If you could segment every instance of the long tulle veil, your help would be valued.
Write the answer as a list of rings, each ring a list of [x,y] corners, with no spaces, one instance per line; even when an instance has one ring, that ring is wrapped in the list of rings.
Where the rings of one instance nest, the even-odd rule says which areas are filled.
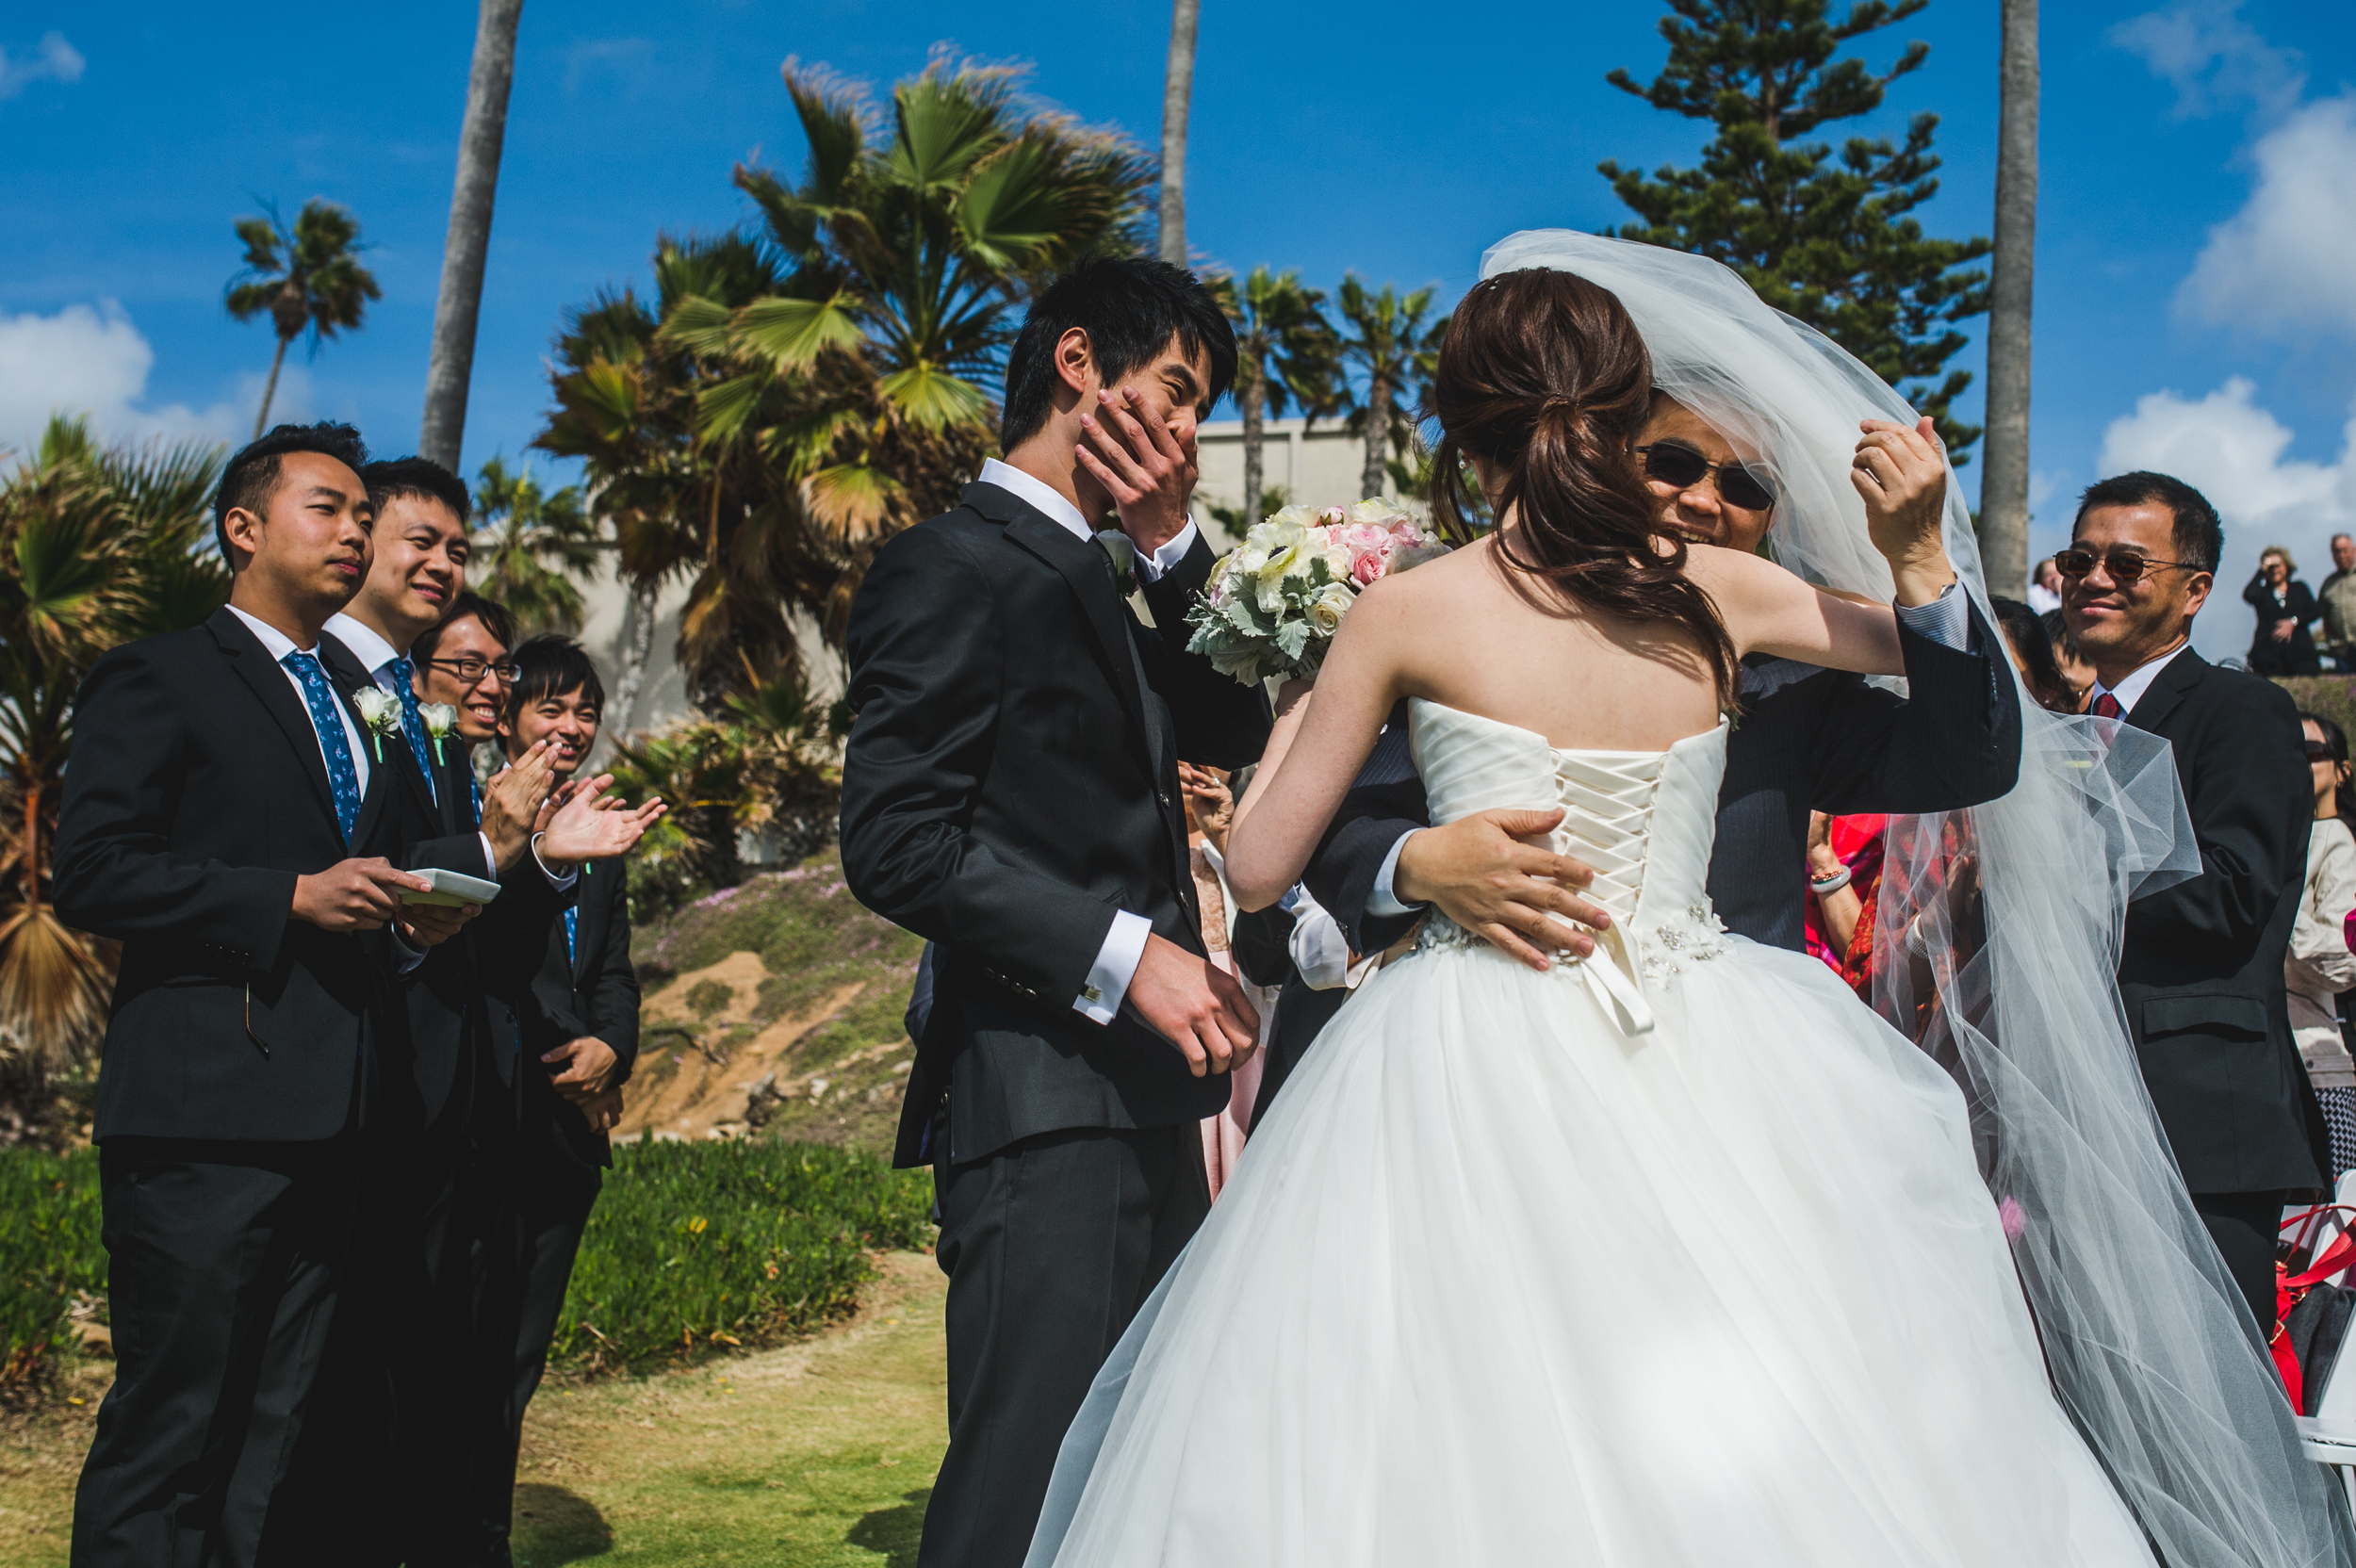
[[[2017,788],[1997,802],[1939,816],[1891,819],[1875,935],[1876,1007],[1951,1068],[1965,1086],[1992,1197],[2019,1205],[2014,1255],[2060,1397],[2171,1568],[2356,1563],[2356,1536],[2337,1490],[2307,1458],[2258,1331],[2186,1196],[2141,1079],[2113,976],[2129,898],[2201,870],[2168,744],[2129,726],[2045,712],[2023,694],[2023,760]],[[1770,543],[1779,562],[1810,580],[1887,600],[1893,588],[1847,474],[1860,417],[1916,418],[1902,398],[1841,348],[1765,304],[1733,271],[1700,256],[1568,231],[1525,231],[1485,253],[1482,277],[1531,267],[1571,270],[1615,293],[1647,341],[1657,386],[1768,462],[1781,484]],[[1985,611],[1988,596],[1970,514],[1951,482],[1944,541],[1965,586]]]

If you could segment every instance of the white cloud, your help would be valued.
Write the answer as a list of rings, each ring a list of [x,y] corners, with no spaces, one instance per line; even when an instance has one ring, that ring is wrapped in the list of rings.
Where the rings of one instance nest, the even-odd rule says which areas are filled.
[[[68,305],[54,315],[0,315],[0,447],[29,451],[53,411],[86,414],[96,433],[113,440],[134,441],[155,436],[236,442],[248,434],[265,377],[259,371],[243,376],[231,396],[198,412],[182,403],[148,407],[145,385],[155,357],[152,347],[119,304],[107,300],[95,308],[86,304]],[[307,412],[311,388],[302,366],[289,366],[281,376],[272,418],[298,418]]]
[[[5,48],[0,48],[0,101],[18,95],[27,86],[45,79],[66,84],[79,81],[87,61],[61,34],[54,30],[45,34],[32,57],[20,59],[11,58]]]
[[[2140,399],[2132,414],[2114,421],[2104,433],[2099,470],[2107,475],[2140,469],[2169,473],[2202,491],[2229,528],[2261,530],[2282,538],[2296,550],[2320,531],[2356,525],[2356,416],[2344,431],[2340,458],[2332,464],[2283,459],[2296,433],[2252,401],[2253,385],[2238,376],[2196,402],[2166,390]]]
[[[2177,116],[2203,116],[2237,100],[2250,99],[2264,112],[2282,113],[2297,103],[2306,84],[2301,57],[2297,51],[2275,48],[2237,15],[2241,0],[2179,0],[2173,7],[2126,19],[2109,30],[2110,42],[2140,57],[2154,74],[2169,81],[2178,90]]]
[[[2177,294],[2177,307],[2205,321],[2270,335],[2296,336],[2319,326],[2356,334],[2356,94],[2346,94],[2305,106],[2260,139],[2254,151],[2258,186],[2239,213],[2210,230],[2206,245]]]

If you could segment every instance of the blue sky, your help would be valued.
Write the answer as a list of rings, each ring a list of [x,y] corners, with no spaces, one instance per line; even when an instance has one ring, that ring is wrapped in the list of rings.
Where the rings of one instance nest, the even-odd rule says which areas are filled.
[[[270,358],[268,328],[228,321],[220,297],[238,259],[230,223],[271,197],[289,214],[315,194],[356,210],[384,294],[362,332],[290,361],[282,412],[353,418],[385,453],[413,445],[474,21],[473,6],[62,5],[25,0],[0,21],[0,444],[20,444],[53,402],[87,407],[115,433],[244,433]],[[2107,467],[2167,466],[2211,489],[2241,559],[2280,539],[2319,580],[2329,531],[2356,524],[2356,460],[2348,449],[2356,296],[2356,102],[2347,75],[2356,8],[2218,0],[2096,5],[2046,6],[2033,456],[2041,549],[2060,536],[2071,493]],[[1266,261],[1329,286],[1344,272],[1461,293],[1487,243],[1521,226],[1602,227],[1624,217],[1595,164],[1690,162],[1708,127],[1657,112],[1603,82],[1614,65],[1649,79],[1664,54],[1645,0],[1481,8],[1473,26],[1451,27],[1429,6],[1252,7],[1204,0],[1189,169],[1189,238],[1201,258],[1241,269]],[[728,174],[744,157],[795,172],[803,151],[777,73],[789,54],[883,85],[920,67],[933,44],[1035,62],[1040,96],[1156,141],[1166,5],[674,2],[663,8],[537,0],[524,14],[466,442],[466,464],[523,451],[546,405],[543,355],[561,312],[604,285],[641,280],[657,232],[726,228],[748,215]],[[1878,65],[1915,37],[1933,45],[1928,65],[1898,84],[1874,131],[1925,107],[1940,113],[1944,189],[1921,216],[1934,234],[1988,233],[1992,197],[1997,42],[1994,0],[1941,0],[1862,49]],[[2227,652],[2247,639],[2247,612],[2230,601],[2203,618],[2203,647]]]

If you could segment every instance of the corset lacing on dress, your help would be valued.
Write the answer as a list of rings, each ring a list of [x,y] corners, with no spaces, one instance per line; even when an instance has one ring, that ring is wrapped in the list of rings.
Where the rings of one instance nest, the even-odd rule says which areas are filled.
[[[1670,754],[1556,750],[1552,751],[1558,799],[1566,815],[1552,836],[1553,848],[1591,865],[1595,874],[1585,895],[1610,911],[1613,924],[1597,935],[1594,958],[1557,954],[1549,974],[1581,976],[1604,1012],[1626,1036],[1649,1033],[1656,1024],[1644,992],[1644,979],[1658,983],[1681,970],[1684,960],[1715,958],[1726,947],[1725,928],[1705,900],[1663,917],[1638,922],[1656,795]],[[1486,948],[1486,943],[1434,909],[1425,918],[1417,948]]]

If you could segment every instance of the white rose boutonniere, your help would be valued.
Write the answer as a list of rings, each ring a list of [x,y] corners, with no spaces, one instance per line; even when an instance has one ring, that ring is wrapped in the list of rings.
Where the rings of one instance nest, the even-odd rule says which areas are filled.
[[[372,684],[364,687],[353,694],[353,704],[370,733],[372,750],[376,760],[383,761],[382,737],[399,732],[401,726],[400,703],[394,695]]]
[[[457,711],[453,706],[441,703],[420,704],[419,712],[422,723],[432,742],[436,764],[441,766],[444,761],[442,742],[454,728]]]

